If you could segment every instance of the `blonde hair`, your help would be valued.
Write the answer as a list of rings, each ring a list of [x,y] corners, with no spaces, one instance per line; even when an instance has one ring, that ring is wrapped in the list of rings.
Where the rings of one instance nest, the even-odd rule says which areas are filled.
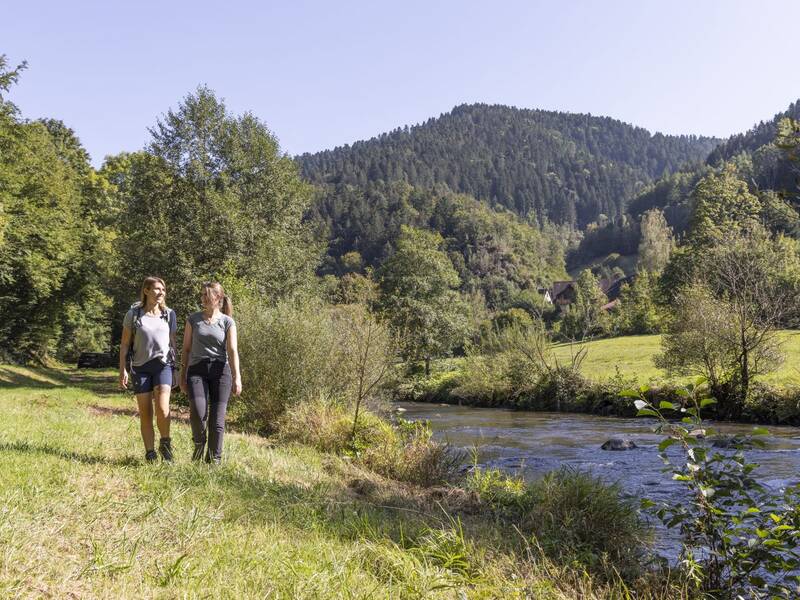
[[[233,310],[233,306],[230,297],[226,295],[222,285],[218,282],[206,282],[202,284],[202,295],[211,297],[216,302],[220,302],[220,311],[228,316],[232,316]]]
[[[140,298],[138,306],[142,308],[146,307],[146,292],[153,288],[153,286],[157,283],[161,284],[164,289],[165,295],[166,297],[166,284],[161,278],[153,276],[148,276],[143,281],[140,294]],[[164,296],[159,304],[159,308],[163,311],[167,310]]]

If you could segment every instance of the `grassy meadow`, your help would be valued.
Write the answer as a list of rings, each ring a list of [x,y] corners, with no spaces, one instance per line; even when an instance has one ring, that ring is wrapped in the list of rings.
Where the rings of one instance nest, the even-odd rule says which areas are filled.
[[[465,509],[463,494],[454,502],[452,488],[421,489],[380,478],[343,458],[294,444],[279,444],[263,438],[235,433],[227,434],[224,464],[216,467],[190,463],[190,430],[181,414],[173,422],[174,464],[145,465],[133,398],[118,391],[111,371],[78,371],[69,368],[31,369],[0,364],[0,598],[252,598],[629,598],[622,584],[599,583],[582,571],[546,560],[531,541],[493,518]],[[661,579],[638,598],[675,598]]]
[[[661,352],[661,335],[640,335],[596,340],[589,342],[585,345],[588,352],[580,370],[589,380],[598,381],[615,376],[617,368],[624,377],[633,377],[641,383],[668,379],[665,372],[655,367],[652,359]],[[774,371],[761,377],[760,380],[773,385],[784,387],[800,385],[800,331],[785,330],[780,333],[785,359],[784,363]],[[562,360],[569,360],[571,349],[568,344],[560,344],[555,347],[555,355]]]

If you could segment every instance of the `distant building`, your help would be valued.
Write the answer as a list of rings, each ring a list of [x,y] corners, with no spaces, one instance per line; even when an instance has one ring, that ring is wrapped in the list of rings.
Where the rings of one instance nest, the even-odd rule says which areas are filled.
[[[573,280],[567,281],[554,281],[550,292],[552,303],[559,307],[567,306],[575,301],[577,292],[577,282]]]
[[[575,301],[577,293],[577,282],[574,280],[566,281],[555,281],[549,291],[549,296],[550,302],[560,308],[568,306]],[[617,279],[609,278],[602,278],[598,280],[598,286],[607,298],[609,302],[603,306],[603,310],[612,310],[618,306],[622,285],[632,282],[632,277],[622,277]]]

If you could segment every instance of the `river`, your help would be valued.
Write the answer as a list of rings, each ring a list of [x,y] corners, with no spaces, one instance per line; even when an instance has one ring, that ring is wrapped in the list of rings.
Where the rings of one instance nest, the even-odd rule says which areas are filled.
[[[562,466],[567,466],[590,472],[609,482],[619,483],[626,494],[658,501],[676,499],[683,492],[679,483],[672,481],[658,455],[657,445],[664,437],[653,432],[655,420],[644,418],[628,419],[564,413],[529,412],[435,404],[403,402],[395,405],[405,410],[401,416],[413,420],[424,419],[429,421],[436,437],[459,448],[476,450],[479,464],[503,469],[531,479]],[[755,474],[763,482],[775,490],[800,480],[800,427],[767,427],[770,433],[762,438],[766,445],[764,449],[753,449],[746,452],[747,459],[760,465]],[[639,448],[625,451],[603,451],[599,447],[612,437],[633,440]],[[746,434],[753,430],[753,425],[724,423],[707,423],[723,434]],[[670,534],[657,545],[658,553],[674,556],[677,552],[677,540]],[[680,458],[680,448],[672,447],[669,452],[676,458]]]

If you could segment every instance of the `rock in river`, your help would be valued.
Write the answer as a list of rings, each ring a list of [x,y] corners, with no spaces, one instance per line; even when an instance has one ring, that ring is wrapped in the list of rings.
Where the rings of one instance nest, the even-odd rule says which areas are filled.
[[[629,450],[637,448],[637,446],[632,440],[628,440],[619,438],[613,438],[602,444],[601,448],[602,450],[617,451]]]

